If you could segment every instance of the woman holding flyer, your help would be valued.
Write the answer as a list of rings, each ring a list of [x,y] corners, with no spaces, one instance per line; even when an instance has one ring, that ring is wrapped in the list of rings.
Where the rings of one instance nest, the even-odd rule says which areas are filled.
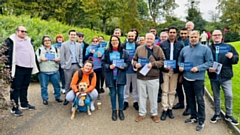
[[[43,100],[43,104],[46,105],[48,105],[48,86],[49,80],[50,80],[54,88],[54,92],[55,100],[58,102],[63,102],[60,98],[61,94],[60,93],[60,78],[58,68],[59,70],[59,63],[60,55],[58,49],[53,46],[51,46],[51,40],[49,36],[43,36],[42,41],[43,46],[39,47],[36,51],[37,60],[39,64],[40,71],[38,75],[40,83],[41,89],[41,95]]]
[[[109,87],[110,91],[111,92],[110,97],[112,108],[112,120],[115,121],[117,120],[117,115],[116,98],[116,94],[118,94],[119,113],[118,113],[120,120],[124,120],[123,108],[124,98],[123,91],[124,93],[124,86],[126,83],[126,72],[130,64],[131,64],[128,53],[121,47],[121,43],[119,38],[116,36],[112,35],[110,39],[108,51],[107,49],[102,59],[102,65],[104,69],[104,73],[106,77],[105,80],[106,86]]]
[[[101,94],[100,83],[102,74],[101,59],[104,53],[104,47],[102,47],[99,45],[99,41],[98,36],[97,38],[96,36],[92,38],[92,44],[87,48],[86,53],[85,59],[89,59],[87,58],[92,57],[94,66],[93,65],[94,73],[95,71],[97,77],[96,88],[98,92],[98,97],[99,95],[98,99],[100,99],[100,92]]]

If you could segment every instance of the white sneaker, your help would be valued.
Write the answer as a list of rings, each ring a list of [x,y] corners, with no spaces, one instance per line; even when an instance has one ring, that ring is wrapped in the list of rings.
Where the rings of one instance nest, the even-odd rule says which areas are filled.
[[[90,107],[91,111],[94,111],[95,109],[94,105],[94,101],[91,101]]]
[[[61,89],[61,91],[64,95],[66,92],[66,90],[65,89]]]

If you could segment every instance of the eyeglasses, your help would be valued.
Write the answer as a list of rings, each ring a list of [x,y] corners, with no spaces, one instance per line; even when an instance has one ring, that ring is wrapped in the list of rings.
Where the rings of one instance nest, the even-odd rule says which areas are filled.
[[[52,40],[44,40],[44,42],[47,42]]]
[[[112,42],[116,41],[115,42],[119,40],[111,40]]]
[[[27,31],[22,30],[18,30],[22,33],[27,33]]]
[[[218,36],[222,36],[222,34],[215,34],[213,35],[214,37]]]
[[[93,40],[92,42],[99,42],[97,40]]]

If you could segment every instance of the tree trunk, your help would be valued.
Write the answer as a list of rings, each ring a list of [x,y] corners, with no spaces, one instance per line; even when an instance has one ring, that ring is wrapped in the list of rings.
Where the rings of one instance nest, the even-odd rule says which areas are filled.
[[[124,35],[124,19],[125,19],[123,15],[122,17],[122,35]]]
[[[102,28],[103,33],[107,34],[106,33],[106,26],[107,18],[103,18],[102,20],[103,26],[103,30]]]

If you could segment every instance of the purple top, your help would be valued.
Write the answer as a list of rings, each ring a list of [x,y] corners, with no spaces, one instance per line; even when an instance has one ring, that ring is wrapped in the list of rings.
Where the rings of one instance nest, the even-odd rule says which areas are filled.
[[[16,65],[21,66],[19,67],[33,68],[34,66],[35,59],[33,46],[32,45],[30,41],[26,38],[23,40],[17,37],[14,38],[16,38],[15,43],[16,47],[16,51],[15,55],[16,59]]]

